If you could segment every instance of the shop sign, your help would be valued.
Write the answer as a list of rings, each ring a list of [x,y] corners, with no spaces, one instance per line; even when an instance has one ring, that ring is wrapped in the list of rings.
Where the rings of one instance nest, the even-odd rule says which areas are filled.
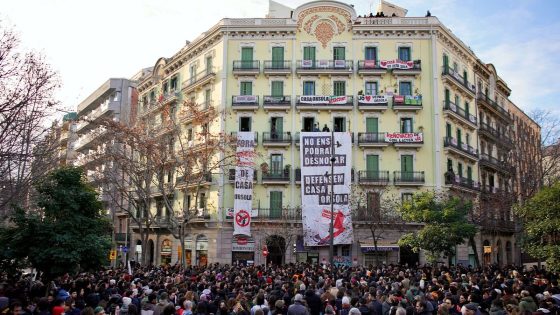
[[[166,256],[167,256],[171,255],[172,249],[172,245],[170,240],[168,239],[166,239],[162,241],[161,254],[161,255]]]
[[[492,247],[490,246],[484,246],[483,249],[485,254],[493,253],[492,252]]]
[[[381,60],[380,62],[380,66],[381,68],[390,69],[411,69],[415,66],[413,61],[404,61],[397,59],[393,59],[395,60]]]
[[[253,95],[241,95],[237,96],[234,96],[233,99],[234,103],[256,103],[257,101],[257,96]]]
[[[248,237],[234,237],[232,241],[232,251],[237,252],[254,252],[255,250],[255,243],[253,239]]]
[[[385,133],[385,140],[386,142],[395,143],[422,143],[423,141],[423,134],[421,133]]]
[[[364,104],[387,104],[388,100],[387,96],[383,95],[358,95],[358,102]]]

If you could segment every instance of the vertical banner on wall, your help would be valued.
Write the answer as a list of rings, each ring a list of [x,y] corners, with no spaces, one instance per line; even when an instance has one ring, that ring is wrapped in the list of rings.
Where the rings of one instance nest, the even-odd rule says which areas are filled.
[[[253,132],[237,132],[237,139],[236,162],[234,189],[234,212],[233,216],[234,230],[234,235],[251,235],[250,229],[253,192],[254,160],[254,153],[255,144]]]
[[[332,152],[332,133],[326,132],[302,132],[301,137],[301,144],[302,208],[302,220],[304,232],[304,242],[306,246],[322,246],[330,244],[331,198],[331,180],[334,185],[333,195],[334,211],[334,221],[333,230],[334,244],[351,244],[353,240],[352,222],[349,203],[351,179],[351,133],[339,132],[334,132],[334,152]],[[335,157],[334,166],[334,175],[331,174],[331,157]]]

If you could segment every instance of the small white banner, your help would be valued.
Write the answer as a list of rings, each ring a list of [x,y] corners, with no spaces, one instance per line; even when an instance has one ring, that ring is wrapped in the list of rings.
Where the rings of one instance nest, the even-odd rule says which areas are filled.
[[[423,134],[421,133],[385,133],[385,140],[386,142],[397,143],[422,143],[423,141]]]
[[[255,95],[240,95],[238,96],[234,96],[233,100],[234,100],[235,103],[256,103],[257,101],[257,96]]]
[[[393,60],[381,60],[380,62],[380,66],[381,68],[390,69],[411,69],[415,66],[413,61],[404,61],[397,59]]]
[[[383,95],[358,95],[358,102],[362,104],[384,104],[388,103],[388,99],[387,96]]]
[[[237,132],[237,139],[236,163],[234,187],[234,213],[233,217],[234,229],[234,235],[251,235],[250,227],[251,221],[251,215],[253,192],[254,160],[254,150],[255,144],[253,132]]]

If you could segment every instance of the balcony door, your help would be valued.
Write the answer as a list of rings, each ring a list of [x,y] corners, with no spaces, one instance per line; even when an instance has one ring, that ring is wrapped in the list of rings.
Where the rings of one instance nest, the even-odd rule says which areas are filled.
[[[248,69],[252,68],[253,64],[253,48],[251,47],[242,47],[241,54],[242,68],[247,69]]]
[[[377,142],[379,139],[378,122],[378,118],[376,117],[367,117],[366,120],[366,141],[371,142]]]
[[[282,209],[282,192],[280,191],[271,191],[270,194],[270,202],[269,217],[272,218],[279,218],[281,217]]]
[[[281,176],[283,171],[283,156],[280,154],[273,154],[271,155],[270,174],[275,175]]]
[[[284,58],[284,47],[273,47],[272,50],[272,68],[277,69],[281,69],[283,68]]]
[[[283,118],[281,117],[272,117],[271,120],[271,133],[272,139],[278,139],[282,137],[283,135]]]
[[[413,170],[414,172],[413,165],[413,156],[411,155],[401,155],[401,179],[404,181],[411,181],[413,178]]]
[[[379,179],[379,156],[377,155],[367,155],[366,158],[366,168],[367,178],[375,180]]]

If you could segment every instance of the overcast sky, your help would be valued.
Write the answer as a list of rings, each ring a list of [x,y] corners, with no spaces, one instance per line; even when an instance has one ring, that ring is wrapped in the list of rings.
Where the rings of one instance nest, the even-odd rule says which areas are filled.
[[[13,25],[20,34],[24,47],[42,52],[54,69],[60,73],[63,85],[58,95],[66,109],[74,110],[80,102],[110,77],[130,77],[144,67],[153,66],[159,57],[170,57],[182,47],[186,40],[192,40],[218,22],[221,18],[264,17],[268,11],[268,0],[89,0],[0,0],[0,18],[9,25]],[[424,16],[428,9],[436,16],[472,49],[483,62],[495,64],[499,75],[507,82],[512,91],[511,99],[526,112],[538,108],[551,110],[560,116],[560,47],[560,0],[394,0],[395,4],[408,9],[408,16]],[[367,13],[372,5],[374,10],[378,1],[353,0],[347,3],[354,4],[358,15]],[[293,8],[309,1],[301,0],[276,0]]]

